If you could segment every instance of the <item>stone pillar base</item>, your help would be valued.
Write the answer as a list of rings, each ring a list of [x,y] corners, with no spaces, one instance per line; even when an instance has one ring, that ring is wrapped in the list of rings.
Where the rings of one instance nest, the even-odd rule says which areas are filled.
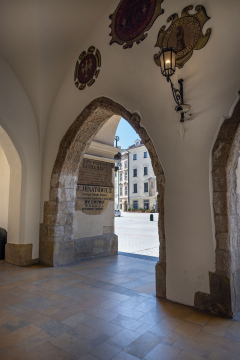
[[[162,298],[166,299],[166,264],[167,263],[158,261],[155,267],[156,286],[156,296]]]
[[[49,266],[54,266],[69,265],[79,260],[84,259],[107,256],[117,255],[118,251],[118,239],[117,235],[113,234],[105,234],[107,235],[102,235],[74,240],[66,242],[58,242],[40,241],[40,263]]]
[[[39,259],[32,259],[32,249],[33,245],[31,244],[15,244],[7,243],[5,246],[5,262],[13,264],[19,266],[25,266],[39,263]]]
[[[224,275],[209,272],[210,290],[210,294],[199,292],[195,293],[194,306],[200,310],[204,311],[208,311],[219,316],[231,318],[239,312],[240,278],[240,273],[239,268],[231,277]]]

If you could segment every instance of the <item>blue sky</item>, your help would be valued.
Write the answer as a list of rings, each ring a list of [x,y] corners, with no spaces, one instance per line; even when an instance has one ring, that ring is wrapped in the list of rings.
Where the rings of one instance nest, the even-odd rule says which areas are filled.
[[[120,140],[118,143],[118,146],[121,146],[122,149],[126,149],[129,146],[133,144],[135,140],[140,139],[139,135],[135,132],[131,125],[125,120],[122,117],[121,119],[116,132],[116,136],[119,136]],[[114,141],[114,145],[115,147],[115,143]]]

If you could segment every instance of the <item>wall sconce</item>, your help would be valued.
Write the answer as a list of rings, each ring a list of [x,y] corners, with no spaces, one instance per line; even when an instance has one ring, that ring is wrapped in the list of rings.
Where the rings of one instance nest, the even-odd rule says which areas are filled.
[[[171,47],[172,48],[162,48],[159,54],[160,64],[162,75],[166,77],[167,78],[167,82],[170,82],[173,96],[175,101],[177,105],[175,108],[176,112],[181,114],[181,117],[180,122],[184,122],[186,113],[190,110],[191,106],[192,105],[186,104],[184,104],[183,95],[183,79],[179,79],[178,81],[180,88],[178,89],[174,88],[173,84],[170,77],[175,73],[176,63],[176,51],[175,49]]]

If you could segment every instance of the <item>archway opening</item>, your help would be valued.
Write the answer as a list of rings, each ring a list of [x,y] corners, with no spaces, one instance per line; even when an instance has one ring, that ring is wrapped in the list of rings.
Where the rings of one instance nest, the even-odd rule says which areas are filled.
[[[127,121],[121,118],[116,132],[115,141],[115,145],[118,149],[121,155],[121,160],[116,161],[115,184],[115,232],[118,236],[118,249],[120,254],[156,261],[159,255],[158,219],[157,186],[156,179],[149,154],[147,149],[138,135]]]
[[[239,183],[239,154],[240,132],[240,102],[239,100],[233,112],[232,116],[224,121],[220,129],[212,151],[212,172],[213,206],[216,244],[215,255],[215,259],[216,269],[214,273],[209,272],[210,294],[199,292],[195,293],[195,306],[202,310],[206,310],[221,316],[232,317],[240,311],[240,245],[239,240],[240,218],[240,199],[238,183]]]
[[[137,113],[132,114],[122,106],[107,98],[102,97],[93,101],[86,107],[68,130],[61,142],[52,173],[51,179],[50,200],[45,203],[44,208],[44,221],[41,225],[40,246],[40,262],[51,266],[71,264],[82,257],[82,241],[77,241],[80,239],[74,239],[74,223],[76,207],[76,194],[79,176],[79,172],[84,164],[84,157],[96,135],[108,120],[115,115],[122,117],[128,121],[141,138],[148,151],[152,161],[154,172],[156,176],[158,191],[158,209],[160,214],[158,226],[159,230],[160,252],[159,262],[156,267],[156,278],[157,296],[166,297],[166,252],[164,228],[164,173],[153,144],[145,129],[140,124],[141,117]],[[116,248],[114,244],[111,248],[108,254],[116,253]],[[107,231],[108,235],[113,235],[111,225]],[[98,244],[100,246],[103,239],[99,239]],[[87,191],[92,191],[92,189],[87,189]]]
[[[21,192],[22,170],[21,161],[17,151],[12,141],[5,130],[0,125],[0,171],[1,175],[0,184],[0,201],[1,205],[0,214],[0,227],[7,229],[7,244],[20,244],[20,210]],[[5,258],[7,262],[9,259],[8,248],[6,245],[6,249]]]

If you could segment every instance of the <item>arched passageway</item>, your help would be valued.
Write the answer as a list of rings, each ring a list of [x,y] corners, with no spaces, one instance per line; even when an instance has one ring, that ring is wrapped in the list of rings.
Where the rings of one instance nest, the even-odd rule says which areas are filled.
[[[210,290],[210,294],[198,292],[195,296],[195,306],[203,310],[210,311],[218,315],[230,317],[234,316],[240,309],[240,244],[239,240],[240,222],[240,195],[237,186],[237,179],[239,175],[239,165],[240,127],[240,102],[239,100],[233,112],[232,116],[224,121],[220,129],[212,151],[212,173],[213,195],[213,204],[215,227],[216,246],[215,255],[215,261],[216,269],[214,273],[209,272]]]
[[[4,212],[4,224],[6,229],[8,233],[8,244],[20,244],[20,209],[21,193],[22,171],[21,161],[17,151],[13,143],[5,130],[0,126],[0,160],[1,166],[5,167],[0,169],[2,170],[1,175],[3,178],[0,179],[1,183],[1,192],[0,196],[1,206],[1,212]],[[8,245],[6,247],[6,258],[8,261],[8,250],[9,252]],[[4,227],[1,223],[0,227]]]
[[[44,205],[44,221],[41,225],[40,244],[40,259],[41,263],[52,266],[71,264],[76,260],[76,252],[75,243],[73,237],[73,227],[74,219],[77,181],[79,170],[86,150],[95,136],[104,124],[114,115],[119,115],[129,122],[129,123],[140,136],[150,155],[154,172],[156,177],[158,190],[159,224],[160,257],[156,267],[157,296],[166,297],[166,251],[164,227],[164,187],[165,181],[162,167],[157,155],[153,144],[145,129],[140,124],[140,117],[137,113],[132,114],[122,106],[107,98],[101,97],[91,102],[82,112],[70,127],[61,142],[58,153],[51,176],[50,199]]]

